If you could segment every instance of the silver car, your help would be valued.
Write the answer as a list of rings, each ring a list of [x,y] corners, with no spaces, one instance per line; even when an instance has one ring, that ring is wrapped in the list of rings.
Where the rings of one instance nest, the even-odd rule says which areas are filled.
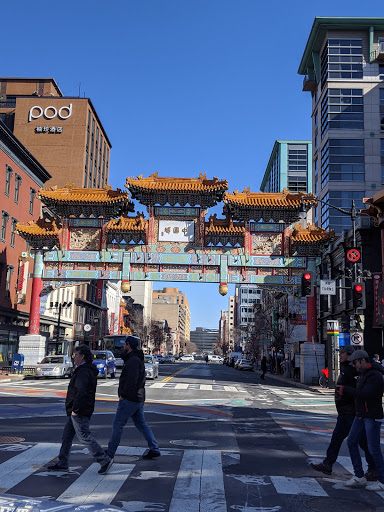
[[[159,375],[159,365],[154,356],[149,355],[145,355],[144,357],[144,361],[146,374],[146,378],[150,379],[154,379],[158,377]]]
[[[50,377],[63,378],[71,376],[73,365],[70,358],[68,356],[58,355],[45,356],[42,361],[36,366],[34,375],[36,379],[41,378]]]

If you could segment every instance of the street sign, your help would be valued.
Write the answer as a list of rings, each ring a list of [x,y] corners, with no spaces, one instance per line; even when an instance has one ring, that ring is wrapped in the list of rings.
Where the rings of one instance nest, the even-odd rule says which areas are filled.
[[[84,331],[89,332],[91,329],[91,325],[89,324],[85,324],[84,327]]]
[[[328,320],[327,323],[327,334],[329,335],[338,336],[339,334],[339,322],[336,320]]]
[[[336,295],[336,281],[334,280],[320,280],[320,295]]]
[[[355,346],[359,346],[363,345],[364,338],[363,337],[363,332],[353,332],[355,333],[351,333],[351,339],[350,337],[351,343],[351,345]]]
[[[361,257],[361,254],[359,250],[355,248],[353,248],[347,251],[347,257],[348,261],[355,263],[359,262]]]

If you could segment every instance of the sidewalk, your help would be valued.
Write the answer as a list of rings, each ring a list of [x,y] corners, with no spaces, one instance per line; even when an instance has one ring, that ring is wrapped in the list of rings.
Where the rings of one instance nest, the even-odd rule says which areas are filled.
[[[16,374],[12,375],[0,374],[0,385],[4,383],[12,382],[22,380],[24,379],[24,375]]]
[[[324,388],[320,386],[310,385],[304,384],[290,377],[284,377],[283,375],[279,375],[270,373],[265,373],[265,382],[273,380],[283,382],[295,387],[306,389],[317,392],[323,394],[335,394],[333,389]],[[259,370],[254,370],[254,372],[260,376],[262,372]]]

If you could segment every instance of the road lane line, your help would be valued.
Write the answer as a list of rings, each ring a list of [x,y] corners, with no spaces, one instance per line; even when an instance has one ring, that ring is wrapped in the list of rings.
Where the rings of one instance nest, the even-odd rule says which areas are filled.
[[[37,471],[39,467],[47,463],[58,455],[61,444],[44,443],[40,443],[10,459],[0,465],[0,491],[4,492],[10,489]]]
[[[97,472],[100,467],[98,463],[93,463],[84,473],[57,498],[57,501],[62,501],[79,505],[97,503],[110,504],[125,481],[135,466],[130,464],[113,464],[108,474],[104,476],[98,475]]]
[[[176,376],[183,372],[192,367],[192,365],[190,365],[186,367],[163,379],[162,382],[167,382],[172,379]]]
[[[200,510],[200,500],[201,472],[203,460],[203,450],[185,450],[183,456],[175,484],[171,502],[168,512],[195,512]]]

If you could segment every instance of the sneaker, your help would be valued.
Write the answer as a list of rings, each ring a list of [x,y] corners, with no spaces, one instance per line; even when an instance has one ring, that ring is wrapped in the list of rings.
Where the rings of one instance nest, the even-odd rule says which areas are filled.
[[[98,472],[99,475],[103,475],[107,474],[109,470],[113,464],[114,460],[111,458],[108,463],[103,466],[101,466],[100,470]]]
[[[160,456],[162,454],[159,452],[157,452],[150,450],[149,451],[141,457],[144,459],[152,459]]]
[[[70,468],[61,466],[57,463],[47,466],[47,469],[50,471],[68,471],[68,469]]]
[[[321,472],[327,475],[331,475],[332,473],[332,466],[323,462],[321,463],[315,464],[311,463],[310,466],[313,469],[319,472]]]
[[[368,482],[376,482],[377,480],[377,476],[376,471],[368,468],[368,469],[364,475]]]
[[[367,482],[365,476],[361,477],[353,476],[351,479],[345,482],[344,481],[344,486],[349,487],[361,486],[365,486]]]
[[[375,481],[377,482],[373,482],[366,485],[365,489],[369,491],[384,491],[384,483],[383,483],[379,481]]]

